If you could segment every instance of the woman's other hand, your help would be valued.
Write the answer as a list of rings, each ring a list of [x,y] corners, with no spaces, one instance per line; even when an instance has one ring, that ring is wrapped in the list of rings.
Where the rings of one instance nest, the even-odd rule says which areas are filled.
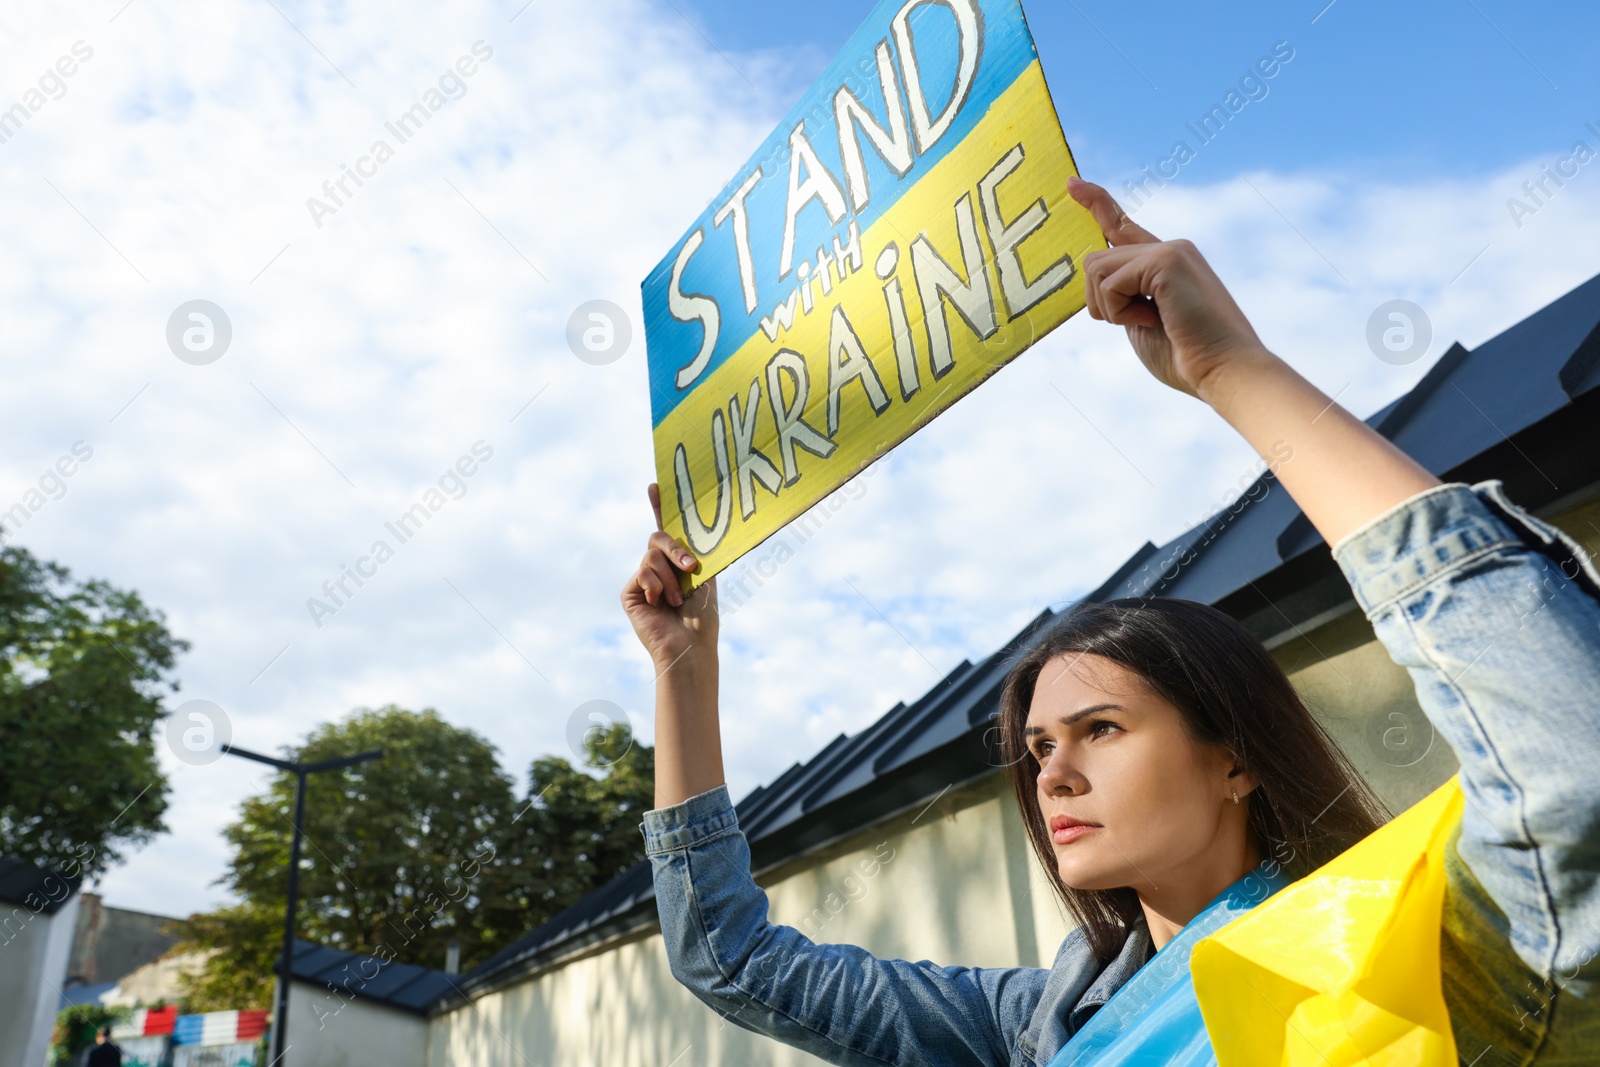
[[[1131,220],[1103,187],[1072,177],[1067,188],[1076,201],[1089,210],[1113,247],[1091,252],[1083,258],[1087,306],[1092,317],[1125,327],[1132,346],[1144,366],[1163,384],[1205,400],[1204,388],[1215,373],[1233,361],[1271,357],[1229,292],[1193,244],[1186,240],[1162,241]]]
[[[650,536],[640,565],[621,591],[621,603],[636,634],[661,671],[696,646],[715,649],[717,636],[717,601],[714,577],[685,597],[680,590],[679,573],[693,571],[700,564],[683,544],[663,530],[659,486],[652,482],[647,489],[657,528]]]
[[[1267,350],[1221,281],[1190,241],[1161,241],[1130,220],[1102,187],[1072,178],[1068,192],[1092,213],[1112,247],[1083,257],[1087,305],[1093,317],[1124,326],[1139,359],[1158,380],[1207,403],[1249,442],[1330,546],[1379,515],[1440,482],[1438,478]]]

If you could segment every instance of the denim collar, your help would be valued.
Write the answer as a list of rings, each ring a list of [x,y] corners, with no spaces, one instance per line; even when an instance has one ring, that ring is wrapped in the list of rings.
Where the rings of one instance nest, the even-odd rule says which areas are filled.
[[[1131,924],[1127,938],[1117,956],[1110,961],[1080,997],[1068,1015],[1068,1034],[1076,1033],[1151,957],[1153,945],[1144,916],[1140,915]]]
[[[1129,934],[1117,956],[1107,965],[1079,998],[1068,1016],[1068,1033],[1075,1034],[1156,954],[1144,917],[1140,914],[1129,927]],[[1277,864],[1271,864],[1271,871],[1263,871],[1263,864],[1235,881],[1216,895],[1197,918],[1205,917],[1207,928],[1214,930],[1254,907],[1257,903],[1288,885],[1291,880]],[[1194,919],[1179,934],[1194,927]]]
[[[1152,1062],[1187,1064],[1216,1063],[1190,977],[1190,958],[1195,946],[1289,882],[1275,863],[1270,874],[1257,868],[1234,882],[1217,895],[1161,948],[1115,988],[1114,993],[1085,1014],[1082,999],[1073,1011],[1072,1035],[1050,1066],[1072,1062],[1118,1064]],[[1109,983],[1104,971],[1092,989]]]
[[[1065,938],[1052,965],[1043,994],[1028,1025],[1019,1039],[1021,1051],[1032,1063],[1045,1064],[1155,955],[1145,918],[1139,912],[1130,922],[1126,939],[1114,958],[1103,967],[1097,965],[1082,927],[1074,928]],[[1267,876],[1258,868],[1223,891],[1213,902],[1228,896],[1231,906],[1243,911],[1289,882],[1279,869]]]

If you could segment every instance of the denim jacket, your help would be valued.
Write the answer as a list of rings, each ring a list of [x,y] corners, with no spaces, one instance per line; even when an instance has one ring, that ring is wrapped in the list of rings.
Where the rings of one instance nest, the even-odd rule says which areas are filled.
[[[1341,538],[1332,553],[1386,651],[1412,676],[1420,706],[1458,757],[1466,810],[1447,855],[1447,890],[1441,926],[1441,974],[1461,1062],[1472,1066],[1600,1064],[1600,679],[1600,575],[1575,540],[1508,501],[1499,481],[1433,486]],[[1152,944],[1142,920],[1136,921],[1119,956],[1101,968],[1077,929],[1066,936],[1050,968],[977,968],[881,959],[852,944],[816,944],[794,928],[767,922],[767,896],[751,877],[749,848],[724,785],[671,806],[647,811],[642,824],[668,960],[674,977],[729,1020],[840,1065],[1046,1065],[1067,1041],[1150,957]]]

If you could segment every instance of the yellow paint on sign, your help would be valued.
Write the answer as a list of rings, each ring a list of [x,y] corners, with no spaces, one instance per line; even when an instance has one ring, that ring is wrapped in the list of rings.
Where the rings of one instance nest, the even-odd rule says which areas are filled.
[[[1084,304],[1080,258],[1107,243],[1091,216],[1066,194],[1067,177],[1077,174],[1036,59],[997,100],[969,136],[859,237],[859,247],[797,291],[790,326],[770,320],[695,389],[697,394],[721,399],[716,408],[688,403],[677,406],[656,428],[656,461],[666,530],[695,551],[702,565],[682,583],[685,591],[703,583],[929,421]]]

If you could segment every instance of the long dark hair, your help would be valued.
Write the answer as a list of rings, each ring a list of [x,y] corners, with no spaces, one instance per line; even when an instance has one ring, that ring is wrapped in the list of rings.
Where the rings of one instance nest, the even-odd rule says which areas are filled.
[[[1246,799],[1250,829],[1267,860],[1279,863],[1290,878],[1299,878],[1345,850],[1387,820],[1390,813],[1312,715],[1270,652],[1232,617],[1208,605],[1174,598],[1149,597],[1078,603],[1016,657],[1002,683],[999,718],[1002,748],[1029,838],[1055,889],[1084,930],[1096,958],[1103,964],[1117,955],[1141,909],[1134,889],[1078,890],[1062,883],[1048,827],[1039,807],[1037,788],[1040,765],[1027,746],[1024,731],[1038,676],[1046,663],[1063,654],[1088,653],[1109,659],[1138,674],[1151,689],[1179,710],[1192,737],[1228,748],[1260,784]]]

